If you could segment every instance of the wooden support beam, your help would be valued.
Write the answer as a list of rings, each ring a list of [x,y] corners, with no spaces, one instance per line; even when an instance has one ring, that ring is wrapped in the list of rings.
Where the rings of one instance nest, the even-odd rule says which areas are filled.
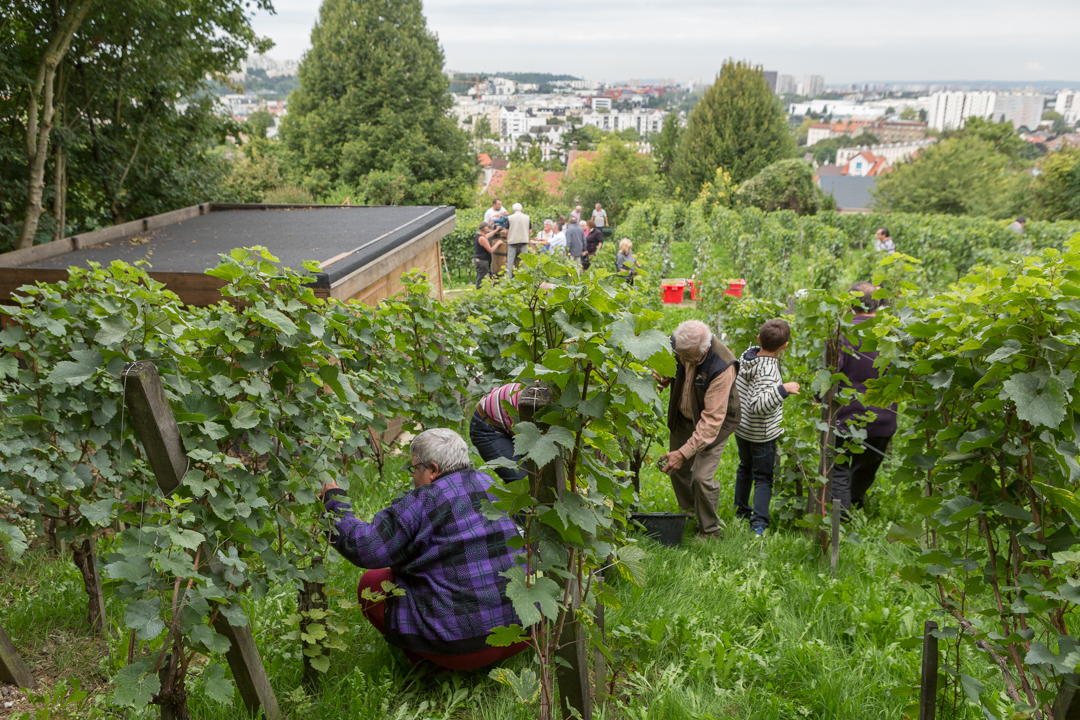
[[[938,663],[939,662],[937,637],[932,634],[939,628],[935,621],[925,621],[924,632],[921,669],[919,720],[934,720],[936,712]]]
[[[132,424],[142,442],[161,491],[166,495],[170,495],[179,487],[188,468],[189,461],[181,441],[179,430],[155,365],[148,360],[130,364],[120,372]]]
[[[21,688],[33,689],[37,687],[36,681],[27,665],[15,648],[4,628],[0,625],[0,683],[14,685]]]
[[[125,367],[121,373],[127,407],[162,492],[168,494],[178,487],[186,471],[188,462],[176,422],[155,365],[149,361],[141,361]],[[222,613],[217,613],[214,624],[215,630],[229,639],[231,646],[226,656],[245,705],[251,714],[262,713],[267,720],[281,720],[282,715],[249,626],[232,627]],[[208,546],[203,545],[211,572],[220,572],[223,568]]]
[[[562,660],[556,664],[556,678],[559,692],[561,716],[566,720],[573,718],[592,720],[592,690],[589,674],[588,640],[584,628],[576,618],[576,612],[580,606],[580,588],[576,588],[576,581],[555,577],[556,581],[564,591],[569,584],[572,604],[561,634],[557,641],[556,657]],[[557,457],[541,468],[529,462],[529,478],[540,478],[535,497],[543,504],[552,504],[563,495],[566,484],[565,468],[562,459]],[[535,420],[537,412],[551,401],[552,392],[549,386],[538,384],[524,388],[519,397],[519,414],[522,421],[533,422],[542,430],[546,430],[548,426]]]

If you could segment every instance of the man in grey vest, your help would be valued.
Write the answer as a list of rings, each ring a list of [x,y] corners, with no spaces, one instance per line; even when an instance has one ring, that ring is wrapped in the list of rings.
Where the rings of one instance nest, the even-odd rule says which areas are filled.
[[[513,213],[508,217],[509,227],[506,241],[507,245],[507,279],[512,278],[516,261],[519,255],[526,252],[530,240],[531,226],[530,217],[522,212],[522,207],[520,203],[514,203],[512,207]]]
[[[676,497],[682,509],[695,514],[699,534],[704,537],[718,537],[720,530],[718,507],[720,488],[715,476],[726,441],[739,424],[739,395],[733,391],[738,370],[738,362],[733,353],[713,336],[707,325],[699,320],[689,320],[680,324],[670,339],[678,364],[675,378],[657,378],[662,388],[672,385],[668,412],[669,452],[660,459],[661,468],[671,477]]]

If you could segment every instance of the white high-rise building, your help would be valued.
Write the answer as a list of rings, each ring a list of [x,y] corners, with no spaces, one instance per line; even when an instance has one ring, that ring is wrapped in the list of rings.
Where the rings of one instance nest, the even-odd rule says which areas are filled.
[[[1029,129],[1035,129],[1041,120],[1043,105],[1043,99],[1041,95],[1033,93],[1000,93],[984,91],[980,92],[937,92],[930,96],[927,122],[929,126],[941,130],[956,129],[962,127],[968,118],[973,117],[988,119],[996,122],[1007,121],[1012,123],[1015,128],[1025,127]]]
[[[1064,116],[1066,123],[1071,126],[1075,126],[1080,120],[1080,91],[1062,91],[1057,96],[1054,108],[1056,112]]]
[[[927,121],[929,127],[941,130],[950,130],[960,128],[969,117],[991,118],[994,113],[997,94],[993,92],[970,92],[955,91],[951,92],[937,92],[930,96]]]
[[[776,95],[795,94],[798,86],[794,77],[790,75],[781,74],[777,76]]]
[[[802,94],[806,97],[812,99],[824,93],[824,80],[823,76],[817,75],[805,75],[803,83],[803,90]]]
[[[1044,106],[1044,99],[1041,94],[1031,93],[1012,93],[1010,94],[998,94],[993,111],[993,121],[1010,121],[1017,130],[1022,127],[1034,131],[1040,124]]]

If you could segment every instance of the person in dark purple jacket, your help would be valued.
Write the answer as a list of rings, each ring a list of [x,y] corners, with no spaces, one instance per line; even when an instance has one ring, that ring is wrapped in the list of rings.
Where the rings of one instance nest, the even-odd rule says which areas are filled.
[[[515,564],[515,555],[507,543],[520,534],[515,523],[507,517],[489,521],[481,511],[485,501],[496,500],[488,491],[493,478],[471,468],[466,442],[453,430],[441,428],[422,431],[410,445],[414,489],[377,513],[369,524],[353,516],[345,491],[332,482],[322,487],[325,509],[337,517],[331,543],[350,563],[366,569],[357,592],[364,615],[394,645],[401,648],[414,665],[424,658],[449,669],[473,670],[507,658],[527,647],[526,641],[506,647],[490,647],[486,641],[493,628],[522,624],[506,594],[507,579],[501,576]],[[384,581],[392,582],[405,593],[375,602],[363,597],[365,588],[382,595]]]
[[[836,464],[832,474],[833,497],[841,501],[845,516],[853,504],[862,508],[868,490],[873,483],[890,441],[897,429],[896,416],[897,405],[893,404],[888,408],[865,406],[855,399],[837,411],[837,426],[839,431],[845,434],[859,426],[855,419],[869,418],[868,410],[876,417],[864,426],[867,436],[862,443],[862,453],[849,453],[845,462]],[[846,337],[843,337],[837,372],[844,374],[850,386],[860,393],[865,393],[867,380],[879,378],[879,370],[873,366],[878,352],[863,352]],[[851,287],[850,291],[862,293],[862,297],[856,299],[852,324],[858,324],[875,316],[880,301],[872,297],[876,287],[868,282],[859,282]],[[850,446],[859,446],[858,441],[849,441]]]

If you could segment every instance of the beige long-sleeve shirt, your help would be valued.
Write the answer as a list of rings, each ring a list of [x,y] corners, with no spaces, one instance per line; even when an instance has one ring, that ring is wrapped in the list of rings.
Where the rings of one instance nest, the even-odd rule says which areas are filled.
[[[727,413],[729,394],[736,377],[734,364],[713,380],[704,396],[704,407],[693,434],[679,450],[685,459],[689,459],[716,440]],[[696,364],[684,363],[685,377],[679,411],[686,418],[692,420],[692,402],[693,382],[697,369]]]

